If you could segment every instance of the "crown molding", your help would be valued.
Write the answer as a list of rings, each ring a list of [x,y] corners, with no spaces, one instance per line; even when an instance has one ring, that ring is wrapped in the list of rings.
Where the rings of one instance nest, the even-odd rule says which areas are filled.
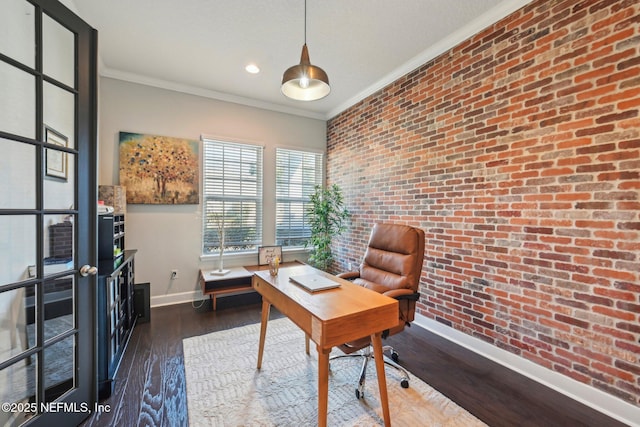
[[[325,113],[314,112],[258,100],[173,82],[109,68],[99,59],[99,72],[100,76],[144,85],[237,104],[277,112],[326,121],[332,118],[414,70],[449,50],[524,6],[532,2],[532,0],[512,0],[500,4],[481,15],[467,25],[457,30],[449,36],[428,48],[362,91]]]
[[[178,92],[237,104],[266,110],[276,112],[284,113],[319,120],[326,120],[325,114],[308,111],[285,106],[215,91],[197,87],[149,77],[134,73],[126,72],[110,68],[104,65],[101,59],[99,62],[100,68],[99,73],[101,77],[109,78]]]
[[[405,63],[373,84],[327,113],[325,119],[330,119],[383,88],[449,50],[524,6],[534,0],[513,0],[502,3],[481,15],[471,22],[422,52]]]

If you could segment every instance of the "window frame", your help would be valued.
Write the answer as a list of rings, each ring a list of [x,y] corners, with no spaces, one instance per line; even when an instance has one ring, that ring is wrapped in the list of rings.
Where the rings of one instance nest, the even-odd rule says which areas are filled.
[[[255,204],[254,213],[255,221],[249,229],[255,229],[253,239],[246,243],[247,249],[239,249],[240,242],[236,241],[233,248],[226,239],[224,250],[225,255],[230,254],[244,255],[257,253],[257,248],[262,244],[264,233],[263,227],[264,205],[264,145],[247,142],[237,141],[216,137],[203,135],[201,139],[203,147],[202,178],[202,217],[201,232],[202,238],[200,250],[202,258],[219,255],[219,234],[213,222],[208,225],[208,218],[211,203],[222,202],[224,212],[235,209],[239,214],[241,230],[246,226],[244,215],[244,208]],[[256,154],[255,167],[255,183],[252,187],[255,191],[255,195],[239,194],[214,194],[208,189],[208,185],[216,186],[216,180],[224,193],[226,183],[234,183],[242,193],[245,189],[244,184],[253,181],[242,177],[247,170],[243,168],[255,162],[243,162],[243,152]],[[222,172],[217,175],[211,175],[209,168],[216,167],[208,163],[214,161],[214,156],[208,153],[212,146],[222,147]],[[231,171],[237,179],[224,179],[230,173],[225,171],[225,167],[238,162],[231,159],[225,161],[225,150],[240,150],[240,157],[237,170]],[[209,237],[215,233],[215,237]],[[225,222],[225,227],[229,226]]]
[[[325,153],[321,151],[310,149],[304,149],[295,147],[276,147],[274,156],[275,170],[275,187],[274,238],[277,245],[281,245],[284,250],[293,250],[303,248],[306,242],[310,237],[310,230],[306,218],[309,201],[309,195],[314,193],[316,185],[323,186],[325,176],[325,170],[324,165],[326,157]],[[280,176],[280,153],[288,153],[288,163],[291,164],[291,155],[308,156],[313,156],[313,171],[314,177],[313,182],[306,182],[304,179],[304,171],[301,171],[301,180],[295,184],[302,186],[299,191],[302,196],[292,197],[290,193],[291,187],[287,187],[289,193],[285,195],[280,192],[280,185],[282,182]],[[306,231],[296,236],[290,231],[287,236],[279,235],[279,231],[283,228],[278,226],[281,218],[281,204],[284,203],[302,203],[302,209],[297,209],[301,215],[301,225]],[[291,179],[292,171],[287,170],[288,183],[291,184]],[[287,240],[297,240],[296,244],[288,244]],[[289,224],[287,228],[291,230],[292,223],[289,218]],[[288,208],[290,214],[292,210],[291,207]]]

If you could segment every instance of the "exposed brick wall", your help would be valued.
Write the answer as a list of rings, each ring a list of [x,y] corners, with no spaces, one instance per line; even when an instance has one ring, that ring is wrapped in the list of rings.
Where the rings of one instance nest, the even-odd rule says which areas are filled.
[[[640,1],[571,1],[535,1],[328,121],[328,181],[340,185],[353,218],[351,230],[335,244],[339,271],[360,261],[372,224],[378,221],[409,223],[426,231],[426,255],[421,284],[419,313],[640,407]]]
[[[73,227],[71,222],[63,222],[49,226],[49,255],[51,258],[64,259],[72,258],[73,246]]]

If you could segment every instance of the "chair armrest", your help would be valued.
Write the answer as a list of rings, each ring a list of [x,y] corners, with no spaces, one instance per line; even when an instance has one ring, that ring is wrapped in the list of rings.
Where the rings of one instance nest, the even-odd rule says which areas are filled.
[[[383,295],[385,295],[395,299],[399,302],[399,313],[400,319],[404,326],[411,326],[411,322],[414,320],[416,300],[417,302],[419,300],[420,294],[409,289],[395,289],[384,292]],[[383,332],[383,336],[388,335],[389,331]]]
[[[360,275],[359,271],[349,271],[351,272],[346,272],[338,274],[337,277],[348,280],[353,280],[360,277]]]
[[[416,301],[420,298],[420,294],[409,289],[393,289],[395,290],[390,290],[383,293],[385,295],[398,300],[405,300]]]

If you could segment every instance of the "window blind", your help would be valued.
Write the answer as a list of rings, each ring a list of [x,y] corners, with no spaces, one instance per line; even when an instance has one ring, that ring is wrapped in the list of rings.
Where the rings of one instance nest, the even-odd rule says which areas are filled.
[[[277,244],[287,247],[303,246],[311,235],[306,213],[309,206],[309,196],[314,193],[316,185],[322,185],[323,155],[318,153],[276,148],[276,240]]]
[[[204,152],[203,171],[203,254],[218,253],[220,246],[220,230],[223,226],[225,235],[224,244],[225,251],[234,252],[256,251],[262,240],[262,174],[263,162],[262,147],[253,145],[203,139]]]

